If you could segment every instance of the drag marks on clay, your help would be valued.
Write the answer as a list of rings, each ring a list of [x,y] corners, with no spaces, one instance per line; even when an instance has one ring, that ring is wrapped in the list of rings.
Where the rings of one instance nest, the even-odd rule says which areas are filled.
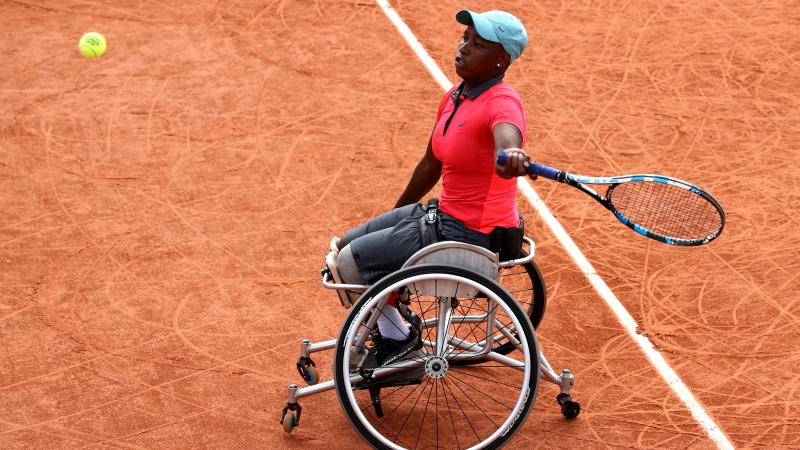
[[[92,437],[83,435],[80,433],[64,429],[60,429],[50,426],[40,427],[34,430],[21,430],[6,434],[0,434],[0,444],[7,448],[19,447],[26,446],[32,448],[50,448],[54,447],[65,448],[84,448],[93,442]]]
[[[221,437],[242,429],[258,431],[254,446],[263,446],[271,428],[265,418],[276,406],[257,395],[267,383],[269,399],[285,395],[285,373],[295,372],[290,361],[285,372],[275,370],[275,362],[295,352],[299,338],[309,335],[318,313],[327,316],[334,311],[329,298],[322,304],[312,288],[298,295],[298,288],[317,282],[317,268],[302,247],[293,246],[293,234],[304,240],[316,239],[324,225],[321,220],[309,221],[320,204],[330,201],[346,171],[326,173],[327,164],[311,163],[316,173],[309,184],[296,183],[296,168],[283,165],[284,181],[269,183],[280,168],[277,149],[297,130],[321,128],[307,135],[312,141],[297,140],[299,153],[305,161],[310,147],[324,141],[331,146],[348,146],[329,138],[340,134],[341,107],[329,101],[321,108],[303,98],[277,103],[267,95],[254,109],[243,101],[235,110],[223,104],[216,120],[212,108],[194,106],[183,97],[186,83],[127,81],[141,89],[136,101],[125,103],[111,97],[88,106],[88,111],[108,109],[101,117],[102,137],[81,130],[79,121],[61,121],[78,103],[75,96],[55,96],[25,110],[33,137],[47,139],[47,152],[36,156],[49,167],[44,179],[58,212],[49,216],[60,221],[49,226],[47,218],[15,220],[3,245],[19,253],[37,251],[36,241],[71,234],[79,245],[53,247],[71,251],[48,275],[41,301],[49,307],[48,318],[63,335],[54,334],[50,339],[72,336],[60,345],[81,348],[63,361],[40,361],[0,389],[6,399],[27,391],[49,379],[94,373],[102,375],[89,402],[60,404],[41,419],[21,423],[5,436],[36,433],[57,422],[75,430],[106,430],[83,436],[84,442],[123,447],[187,428],[215,429]],[[17,358],[47,342],[40,337],[14,354]],[[282,216],[292,218],[275,229],[252,226],[271,222]],[[77,388],[61,381],[65,391],[54,396],[58,403]],[[119,396],[110,386],[135,387],[132,393]],[[115,413],[133,403],[150,406],[123,413]],[[160,418],[149,415],[160,408],[173,411]],[[324,336],[336,333],[330,324],[321,324]],[[282,262],[276,249],[295,260]],[[255,119],[258,123],[256,135],[247,127]],[[210,116],[209,120],[193,120],[199,113]],[[302,309],[286,304],[301,299]],[[138,134],[133,147],[124,141]],[[367,152],[377,147],[371,143],[361,147]],[[38,116],[52,113],[53,117],[40,121]],[[79,144],[85,148],[83,155],[74,150]],[[278,114],[272,104],[289,111]],[[270,81],[261,81],[265,95]],[[189,406],[170,410],[169,404]],[[40,322],[29,320],[32,330]]]
[[[83,408],[72,414],[68,415],[69,417],[78,416],[90,410],[106,405],[110,405],[117,401],[122,402],[126,402],[135,397],[138,393],[116,399],[115,399],[93,408]],[[105,367],[106,369],[111,368],[121,370],[114,370],[114,373],[123,373],[121,374],[131,373],[130,366],[115,367],[115,365],[111,363],[110,367]],[[218,370],[225,367],[230,364],[219,364],[206,370]],[[256,357],[261,353],[254,353],[245,356],[245,358]],[[279,352],[282,346],[278,346],[277,348],[266,350],[268,352],[278,350]],[[194,376],[198,373],[196,370],[192,370],[190,376]],[[63,417],[53,419],[46,422],[49,423],[53,420],[62,419],[68,416],[61,416]],[[126,384],[124,379],[122,380],[116,380],[121,384]],[[108,364],[102,364],[100,367],[108,366]],[[122,352],[118,351],[115,353],[118,355]],[[40,425],[43,423],[38,423],[32,426]],[[225,372],[226,374],[229,370],[227,368]],[[236,365],[235,360],[232,364]],[[205,326],[208,324],[204,324],[200,326]],[[108,357],[112,355],[104,355]],[[100,358],[96,358],[93,360],[97,360]],[[172,380],[169,382],[176,381],[177,380]],[[83,363],[82,366],[88,363]],[[82,370],[77,373],[83,372]],[[162,386],[166,384],[165,382]]]
[[[74,329],[72,328],[62,320],[56,317],[56,321],[63,330],[71,333],[76,339],[92,348],[96,351],[101,350],[108,351],[100,348],[96,348],[99,347],[93,343],[90,343],[86,336],[74,333]],[[73,259],[73,264],[78,267],[85,266],[87,269],[82,272],[83,274],[79,279],[78,285],[74,288],[76,292],[81,290],[81,284],[84,279],[84,275],[92,272],[93,264],[85,265],[85,261],[81,261]],[[126,246],[122,245],[118,242],[110,242],[109,245],[102,251],[106,252],[111,249],[120,250],[125,248]],[[117,271],[118,272],[123,269],[127,268],[127,266],[136,262],[142,262],[134,258],[126,265],[121,265]],[[71,317],[75,318],[74,308],[70,305],[69,311]],[[109,256],[101,252],[96,259],[101,260],[105,257]],[[92,253],[91,248],[90,251],[83,253],[83,257],[86,258],[88,253]],[[111,282],[115,281],[116,276],[116,272],[111,278]],[[59,274],[55,274],[52,277],[57,279]],[[98,327],[94,332],[101,331]],[[80,410],[76,415],[86,410]],[[49,306],[52,303],[48,301],[46,302]],[[142,233],[149,230],[141,230]],[[112,266],[114,265],[113,258],[112,258]],[[45,292],[45,297],[49,297],[46,294]],[[53,313],[51,313],[51,317],[53,317]],[[121,373],[125,373],[124,369]],[[149,256],[148,254],[143,256]],[[116,264],[120,265],[118,262]],[[74,296],[72,298],[74,301]],[[119,326],[119,323],[116,324]],[[105,285],[108,286],[108,284]],[[257,354],[254,355],[257,356]]]
[[[152,121],[155,108],[157,103],[159,99],[163,93],[168,81],[168,78],[165,78],[160,85],[159,89],[153,97],[152,102],[148,111],[146,123],[146,154],[151,156],[152,152],[152,145],[151,141],[152,135]]]
[[[630,361],[639,357],[640,351],[625,334],[613,327],[598,326],[589,315],[581,316],[587,334],[594,336],[597,347],[591,346],[580,352],[573,342],[559,337],[555,341],[546,321],[540,338],[543,348],[558,356],[560,362],[568,362],[580,384],[581,402],[585,409],[580,415],[585,423],[569,425],[573,433],[593,436],[593,440],[613,446],[629,446],[631,435],[635,435],[640,447],[656,448],[662,440],[674,441],[672,445],[685,448],[704,443],[707,439],[685,407],[664,391],[663,382],[654,368],[646,365],[636,369],[631,368]],[[560,420],[560,415],[549,404],[552,388],[543,386],[538,414]],[[568,330],[561,329],[562,336]]]
[[[3,113],[14,119],[3,130],[2,168],[20,172],[19,183],[35,187],[13,199],[32,208],[0,221],[0,251],[20,267],[2,285],[26,287],[45,277],[44,297],[55,324],[73,335],[67,340],[29,309],[0,320],[0,326],[27,326],[29,345],[7,349],[18,369],[3,374],[2,398],[36,391],[35,385],[76,376],[102,376],[93,404],[43,405],[39,419],[0,427],[0,442],[23,435],[42,448],[61,441],[124,447],[190,446],[201,438],[221,448],[237,437],[256,448],[355,443],[331,395],[307,400],[306,426],[282,441],[273,423],[292,375],[298,339],[334,337],[342,314],[333,296],[317,286],[319,259],[327,237],[382,211],[414,162],[430,131],[425,117],[440,93],[410,57],[374,4],[276,1],[257,5],[245,2],[182,6],[146,2],[128,11],[139,26],[150,26],[159,10],[176,31],[158,50],[131,39],[116,41],[125,48],[89,69],[56,57],[46,61],[68,75],[55,84],[34,67],[27,90],[2,90],[10,96]],[[744,11],[755,5],[719,6],[711,15],[694,5],[618,6],[510,3],[533,24],[532,48],[511,76],[529,107],[530,141],[543,161],[584,173],[650,168],[699,182],[731,208],[730,226],[713,251],[694,254],[646,247],[581,199],[539,182],[543,195],[613,287],[642,320],[644,330],[675,362],[735,441],[749,446],[794,445],[798,402],[796,340],[797,294],[798,242],[791,237],[797,221],[787,207],[798,199],[792,175],[798,100],[785,67],[796,43],[777,32],[751,38],[770,23]],[[607,314],[600,314],[591,290],[532,220],[552,300],[541,335],[551,361],[575,369],[586,408],[578,422],[565,423],[551,403],[554,390],[543,388],[534,414],[511,446],[703,447],[707,443],[688,415],[651,372],[630,363],[641,358]],[[458,4],[402,2],[395,6],[421,10],[415,24],[443,36]],[[447,35],[434,50],[449,67],[455,39]],[[147,35],[127,21],[112,22],[119,36]],[[98,79],[89,86],[102,94],[90,102],[78,82],[91,73]],[[87,130],[76,110],[98,116],[98,131]],[[729,10],[748,21],[744,28],[723,21]],[[66,399],[73,394],[49,392],[42,399]],[[317,31],[311,43],[305,30],[311,21]],[[711,259],[719,264],[715,277],[705,264]],[[153,62],[145,72],[137,65],[142,58]],[[130,393],[114,393],[113,386],[130,386]],[[708,160],[708,154],[724,154],[729,160]],[[110,419],[132,402],[135,409]],[[763,206],[751,213],[743,205]]]
[[[150,430],[191,419],[199,415],[212,415],[229,418],[253,426],[264,428],[264,423],[244,416],[237,408],[225,401],[229,394],[222,398],[209,398],[208,386],[215,386],[225,382],[231,375],[238,376],[242,373],[231,373],[226,364],[219,364],[199,373],[195,373],[157,384],[151,385],[130,378],[137,386],[134,392],[99,403],[77,408],[74,412],[68,413],[40,422],[29,424],[20,424],[7,432],[1,432],[0,436],[21,431],[53,426],[77,433],[95,443],[113,441],[122,439],[118,434],[136,430],[133,434],[143,433]],[[188,395],[175,387],[178,383],[200,387],[207,395]],[[204,374],[209,375],[214,379],[213,383],[197,383],[197,379]],[[110,415],[118,419],[109,427],[102,418]],[[252,390],[264,381],[252,380],[246,390]],[[69,387],[69,381],[61,379],[59,383]],[[149,422],[145,429],[141,429],[143,421]],[[96,431],[101,434],[89,434],[88,431]],[[86,429],[87,434],[75,430]],[[203,402],[195,402],[199,398],[203,398]],[[121,365],[119,369],[130,368]],[[243,392],[241,398],[247,398]]]
[[[34,305],[30,305],[19,309],[17,309],[0,317],[0,322],[4,321],[13,317],[17,315],[25,312],[29,310],[34,307]]]
[[[656,11],[649,15],[649,16],[636,34],[634,42],[628,45],[624,52],[627,57],[620,79],[609,99],[605,100],[607,96],[608,92],[601,94],[604,104],[596,116],[591,126],[587,128],[584,124],[582,124],[588,136],[587,140],[580,150],[581,153],[587,149],[587,146],[591,141],[594,145],[594,149],[598,151],[607,166],[608,173],[620,173],[621,169],[616,162],[617,159],[607,151],[597,138],[598,129],[599,125],[607,120],[607,114],[609,107],[615,104],[626,83],[637,55],[637,51],[646,32],[651,21],[660,13],[661,6]],[[615,27],[616,23],[615,19],[611,24],[606,35],[607,37]],[[595,91],[591,83],[593,78],[588,79],[587,88],[591,91]],[[604,44],[604,49],[600,56],[602,57],[607,47]],[[593,107],[599,106],[594,103]],[[595,101],[595,97],[590,100]],[[580,118],[575,117],[580,122]]]
[[[635,71],[629,77],[628,92],[634,87],[650,94],[637,97],[626,91],[617,98],[634,113],[630,119],[614,104],[605,134],[612,136],[616,129],[649,145],[649,155],[642,155],[620,140],[611,140],[603,144],[621,156],[626,171],[647,166],[693,180],[714,192],[728,209],[729,223],[723,242],[695,253],[674,251],[635,242],[580,207],[556,206],[565,224],[587,250],[599,273],[611,274],[609,285],[628,303],[635,298],[642,327],[660,349],[667,351],[692,381],[692,386],[735,441],[747,446],[793,445],[799,436],[789,433],[798,409],[797,389],[789,388],[797,370],[798,304],[797,252],[800,248],[796,231],[797,182],[790,176],[798,126],[797,97],[791,93],[793,61],[785,61],[786,54],[769,43],[797,49],[797,39],[791,39],[775,25],[786,22],[779,7],[753,12],[754,3],[702,9],[696,3],[677,6],[681,23],[658,20],[651,24],[651,32],[673,25],[687,31],[662,35],[661,47],[681,49],[682,59],[667,57],[662,64],[656,64],[650,43],[639,52],[650,88],[639,86]],[[553,125],[543,147],[554,146],[557,155],[568,141],[569,120],[549,120]],[[728,19],[732,8],[759,25],[748,28]],[[576,98],[564,92],[557,82],[548,84],[552,99]],[[558,195],[548,195],[549,206],[578,201]],[[672,120],[652,119],[648,112],[670,114]],[[675,7],[668,4],[664,19],[675,19]],[[770,420],[776,426],[774,435],[762,431]],[[744,423],[758,423],[757,431],[749,435]],[[589,154],[576,159],[592,168]],[[542,106],[547,113],[553,105]]]

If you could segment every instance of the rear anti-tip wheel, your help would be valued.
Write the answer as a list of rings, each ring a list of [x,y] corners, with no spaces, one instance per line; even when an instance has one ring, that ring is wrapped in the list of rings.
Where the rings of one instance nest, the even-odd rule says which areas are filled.
[[[579,415],[580,411],[580,404],[576,401],[568,394],[559,394],[557,397],[557,401],[561,407],[561,411],[566,419],[575,419]]]

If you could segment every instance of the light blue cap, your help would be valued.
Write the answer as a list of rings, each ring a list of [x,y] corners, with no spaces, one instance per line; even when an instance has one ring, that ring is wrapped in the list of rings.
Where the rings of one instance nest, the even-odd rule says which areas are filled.
[[[456,20],[461,24],[474,26],[479,36],[483,39],[501,44],[504,49],[511,57],[512,61],[516,60],[523,52],[527,44],[527,33],[524,26],[520,20],[513,15],[504,11],[494,10],[481,13],[477,13],[466,9],[458,11],[456,15]]]

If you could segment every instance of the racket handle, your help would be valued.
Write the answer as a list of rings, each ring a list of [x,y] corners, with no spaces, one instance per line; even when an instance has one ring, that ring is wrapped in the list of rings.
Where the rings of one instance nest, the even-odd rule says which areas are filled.
[[[559,181],[559,176],[561,173],[561,171],[552,167],[543,164],[537,163],[531,163],[527,169],[531,173],[548,179],[553,180]]]
[[[534,174],[549,179],[554,180],[558,180],[559,175],[561,171],[552,167],[539,163],[531,162],[527,168],[527,170],[530,174]],[[504,166],[507,159],[507,154],[503,151],[498,154],[497,161],[498,166]]]

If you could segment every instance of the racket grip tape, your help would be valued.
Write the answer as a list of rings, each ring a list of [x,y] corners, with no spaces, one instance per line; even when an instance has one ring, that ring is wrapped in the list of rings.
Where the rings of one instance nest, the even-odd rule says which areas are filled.
[[[558,180],[559,174],[561,171],[552,167],[539,163],[531,162],[527,168],[527,171],[531,174],[537,175],[549,179],[554,180]],[[498,154],[497,161],[498,166],[504,166],[507,159],[507,154],[503,151]]]

